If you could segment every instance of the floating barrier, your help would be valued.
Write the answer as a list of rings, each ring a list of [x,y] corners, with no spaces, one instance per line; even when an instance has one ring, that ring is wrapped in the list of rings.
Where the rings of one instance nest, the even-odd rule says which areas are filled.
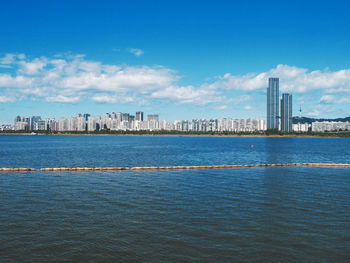
[[[37,169],[35,168],[0,168],[0,172],[18,172],[41,171],[52,171],[56,172],[69,171],[101,171],[105,170],[110,171],[133,170],[186,170],[193,169],[191,170],[200,169],[229,169],[240,168],[263,167],[281,167],[296,166],[319,167],[350,167],[350,164],[334,163],[281,163],[279,164],[259,164],[237,165],[220,165],[198,166],[164,166],[156,167],[158,166],[140,167],[76,167],[70,168],[64,167],[42,168]]]

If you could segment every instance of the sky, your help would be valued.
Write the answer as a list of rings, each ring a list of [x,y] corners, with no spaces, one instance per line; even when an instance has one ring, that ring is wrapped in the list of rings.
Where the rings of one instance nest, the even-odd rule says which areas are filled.
[[[350,117],[350,21],[348,17],[350,5],[347,1],[189,1],[176,0],[160,1],[63,1],[31,1],[1,0],[0,8],[0,123],[13,123],[14,117],[39,115],[43,118],[73,117],[78,113],[89,113],[95,116],[113,112],[130,112],[143,111],[145,115],[158,113],[161,119],[172,121],[205,118],[266,118],[266,90],[269,77],[280,77],[280,94],[287,92],[293,94],[293,114],[298,116],[301,106],[303,116],[321,118]]]

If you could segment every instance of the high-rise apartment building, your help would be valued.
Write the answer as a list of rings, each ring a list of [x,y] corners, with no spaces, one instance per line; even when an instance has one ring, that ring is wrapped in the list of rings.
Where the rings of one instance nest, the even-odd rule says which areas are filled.
[[[136,120],[139,121],[143,121],[143,112],[136,112]]]
[[[160,122],[159,121],[159,115],[157,114],[151,114],[147,115],[147,120],[152,121]]]
[[[88,121],[88,119],[91,115],[87,113],[82,116],[85,118],[85,121]]]
[[[23,120],[24,118],[20,116],[16,116],[14,121],[15,125],[17,121],[18,122],[25,121]]]
[[[38,127],[37,124],[41,119],[41,117],[39,116],[32,116],[31,118],[30,129],[33,130],[34,130]]]
[[[77,131],[85,131],[87,128],[86,121],[84,117],[80,116],[81,117],[77,117]]]
[[[117,118],[117,114],[114,112],[112,112],[111,117],[112,119],[116,119]]]
[[[118,121],[122,121],[122,114],[123,113],[119,112],[116,114],[116,118]]]
[[[267,91],[267,129],[279,129],[279,78],[269,78],[268,86]]]
[[[130,114],[128,113],[122,113],[122,121],[127,122],[131,121],[129,120],[130,116]]]
[[[293,128],[292,123],[292,94],[284,93],[282,94],[281,105],[281,130],[284,131],[291,132]]]

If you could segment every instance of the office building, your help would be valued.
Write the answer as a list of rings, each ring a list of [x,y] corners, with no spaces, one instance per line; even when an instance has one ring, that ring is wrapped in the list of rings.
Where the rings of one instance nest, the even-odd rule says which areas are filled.
[[[284,131],[288,132],[292,132],[293,128],[292,123],[292,95],[287,93],[283,93],[282,95],[281,104],[281,130]]]
[[[278,129],[279,127],[279,78],[269,78],[268,86],[267,91],[267,129]]]

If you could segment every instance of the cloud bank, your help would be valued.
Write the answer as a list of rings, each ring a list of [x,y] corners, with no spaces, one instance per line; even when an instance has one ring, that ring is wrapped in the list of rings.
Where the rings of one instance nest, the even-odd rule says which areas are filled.
[[[180,104],[188,103],[203,104],[218,101],[217,92],[209,88],[203,89],[201,87],[185,86],[180,86],[178,83],[181,77],[174,70],[161,66],[144,66],[110,65],[95,61],[86,60],[84,55],[65,56],[52,58],[43,57],[35,58],[31,60],[27,59],[24,55],[6,54],[0,61],[0,65],[6,65],[6,70],[11,69],[12,73],[0,73],[0,89],[7,99],[1,99],[0,102],[14,101],[29,98],[40,99],[50,102],[75,103],[84,100],[90,100],[102,103],[114,103],[143,102],[146,100],[156,99],[174,102]]]
[[[221,77],[219,76],[215,82],[208,85],[215,89],[221,88],[222,89],[230,89],[248,91],[253,91],[266,89],[269,77],[280,77],[280,91],[285,92],[307,93],[316,90],[320,90],[329,93],[343,92],[350,93],[350,69],[341,70],[333,72],[327,70],[321,71],[322,70],[310,71],[308,69],[285,65],[280,64],[275,68],[268,70],[270,71],[259,73],[252,73],[244,75],[232,75],[228,73]]]
[[[136,48],[129,48],[128,50],[129,52],[137,57],[141,56],[141,54],[142,56],[144,52],[140,49]]]
[[[253,73],[242,75],[232,75],[228,73],[222,76],[217,76],[199,85],[181,85],[181,76],[175,70],[162,66],[147,66],[113,65],[89,60],[83,55],[64,55],[52,57],[44,57],[29,58],[24,54],[5,54],[0,60],[0,103],[9,103],[26,99],[42,100],[47,102],[76,103],[86,100],[90,100],[100,103],[124,103],[147,104],[154,100],[178,104],[206,105],[211,103],[218,104],[217,109],[226,109],[228,103],[243,104],[253,99],[254,93],[265,92],[269,77],[280,77],[280,92],[290,92],[305,97],[310,96],[317,91],[319,96],[316,100],[320,105],[329,104],[342,104],[350,102],[350,69],[336,71],[324,70],[311,71],[307,69],[286,65],[280,65],[265,72]],[[137,56],[142,55],[143,51],[134,49],[129,51]],[[251,106],[244,105],[246,110],[252,110]],[[231,96],[239,90],[240,96]]]

